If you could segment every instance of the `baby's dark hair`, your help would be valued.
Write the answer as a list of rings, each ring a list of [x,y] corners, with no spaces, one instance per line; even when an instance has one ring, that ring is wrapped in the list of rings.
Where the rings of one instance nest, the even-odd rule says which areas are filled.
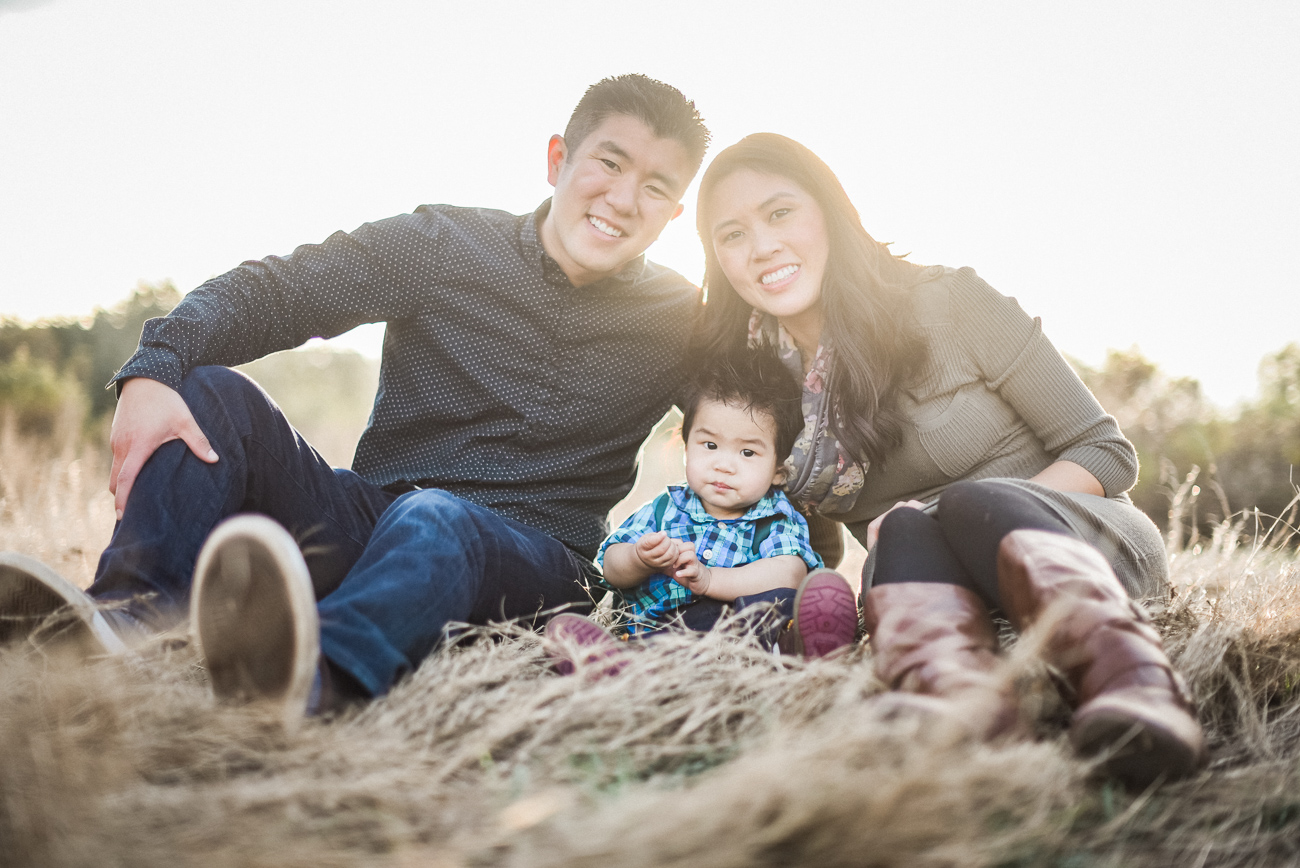
[[[683,414],[682,431],[683,440],[689,437],[700,403],[706,399],[742,407],[751,413],[764,412],[774,420],[776,432],[776,461],[779,466],[789,454],[803,426],[801,407],[802,389],[769,345],[756,348],[738,348],[705,357],[697,367],[697,372],[689,382],[681,404]]]

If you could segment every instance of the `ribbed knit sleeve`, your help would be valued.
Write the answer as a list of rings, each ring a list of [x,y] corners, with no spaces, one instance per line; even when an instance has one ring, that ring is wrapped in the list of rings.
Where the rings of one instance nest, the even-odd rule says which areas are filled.
[[[1001,295],[967,267],[953,274],[951,301],[955,335],[968,357],[974,360],[989,388],[998,393],[1031,429],[1049,453],[1084,467],[1099,481],[1108,497],[1129,490],[1137,480],[1137,453],[1112,416],[1107,413],[1042,332],[1040,319],[1029,317],[1014,299]]]

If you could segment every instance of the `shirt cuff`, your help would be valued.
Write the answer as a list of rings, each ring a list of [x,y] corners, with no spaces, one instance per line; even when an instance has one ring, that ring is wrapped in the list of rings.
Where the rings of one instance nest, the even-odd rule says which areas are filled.
[[[184,374],[183,366],[179,357],[173,350],[155,347],[141,347],[114,376],[107,385],[114,386],[120,397],[122,381],[136,377],[144,377],[158,381],[177,391],[180,389]]]

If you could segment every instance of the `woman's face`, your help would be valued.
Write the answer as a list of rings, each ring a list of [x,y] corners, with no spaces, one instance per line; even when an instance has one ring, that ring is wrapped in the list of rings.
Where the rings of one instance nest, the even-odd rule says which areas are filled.
[[[824,215],[818,203],[797,184],[783,177],[742,168],[717,184],[706,204],[713,247],[723,271],[739,295],[753,307],[777,317],[801,345],[816,344],[821,332],[822,312],[821,291],[829,250]]]

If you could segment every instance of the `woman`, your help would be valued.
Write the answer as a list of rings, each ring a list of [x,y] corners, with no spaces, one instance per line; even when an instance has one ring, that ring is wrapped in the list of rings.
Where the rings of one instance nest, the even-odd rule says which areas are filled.
[[[804,387],[805,428],[787,465],[788,494],[809,513],[842,522],[872,553],[862,606],[878,675],[891,687],[938,697],[982,696],[990,712],[977,728],[989,735],[1008,729],[1016,709],[990,681],[997,645],[988,610],[1000,610],[1021,630],[1052,608],[1046,652],[1073,687],[1072,743],[1086,755],[1114,749],[1105,767],[1133,784],[1190,774],[1204,764],[1207,753],[1185,689],[1164,653],[1158,635],[1132,597],[1168,594],[1166,560],[1158,531],[1125,495],[1138,474],[1135,451],[1030,317],[968,269],[919,266],[894,256],[869,236],[833,172],[809,150],[786,137],[754,134],[716,156],[701,181],[697,220],[706,255],[706,310],[700,338],[705,353],[745,344],[772,344]]]

